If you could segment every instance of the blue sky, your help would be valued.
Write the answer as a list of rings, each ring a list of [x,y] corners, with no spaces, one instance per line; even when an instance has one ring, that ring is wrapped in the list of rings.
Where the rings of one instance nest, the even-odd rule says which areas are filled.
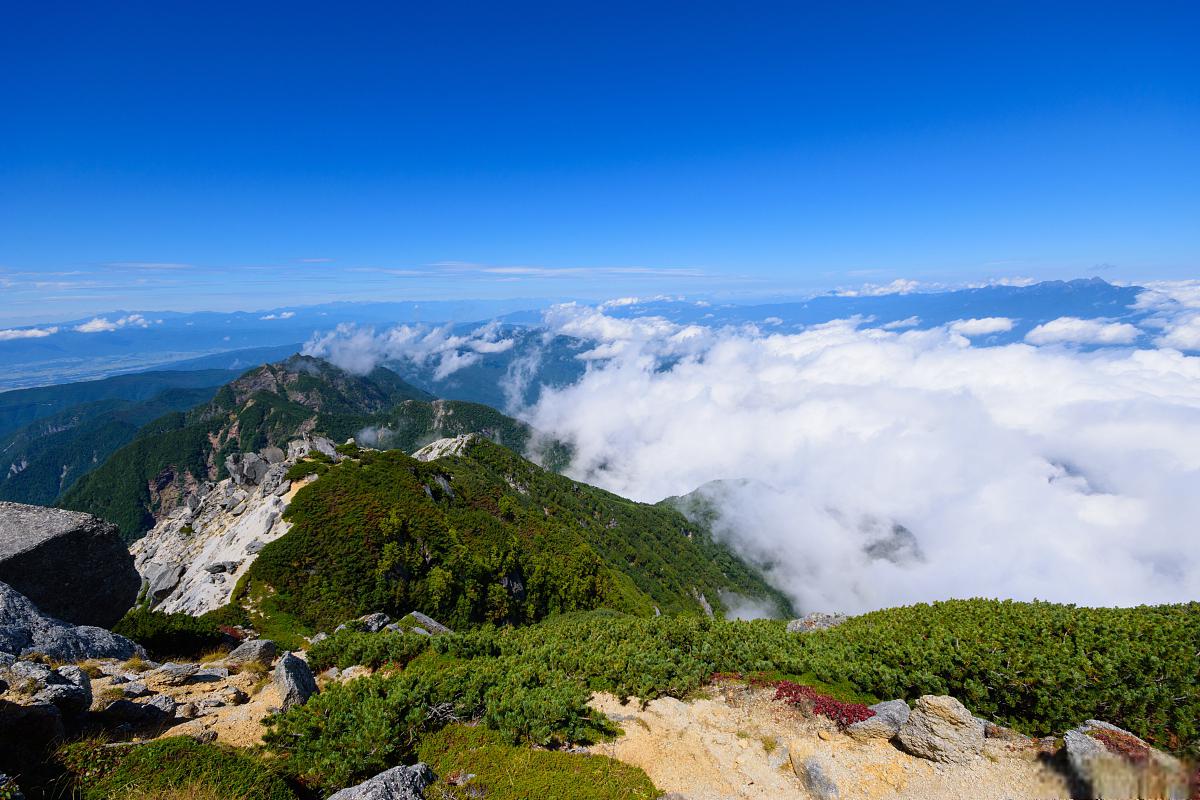
[[[1049,278],[1097,274],[1123,280],[1195,277],[1200,235],[1200,12],[1194,3],[981,4],[735,3],[584,4],[66,3],[8,4],[0,46],[0,321],[58,320],[111,309],[251,309],[338,299],[417,299],[479,297],[605,297],[663,292],[754,299],[905,278],[952,284],[1006,276]]]

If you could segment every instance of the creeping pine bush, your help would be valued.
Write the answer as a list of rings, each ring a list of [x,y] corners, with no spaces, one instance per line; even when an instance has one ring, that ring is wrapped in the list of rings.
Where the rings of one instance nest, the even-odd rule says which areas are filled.
[[[308,662],[313,669],[318,672],[331,667],[342,669],[361,664],[375,670],[386,665],[402,667],[428,649],[430,637],[417,634],[395,633],[388,631],[374,634],[358,632],[345,629],[311,646],[307,654]]]
[[[144,647],[154,659],[174,657],[196,658],[205,652],[220,646],[226,641],[226,637],[215,620],[196,617],[183,613],[168,614],[135,607],[112,627],[114,632],[133,640]]]

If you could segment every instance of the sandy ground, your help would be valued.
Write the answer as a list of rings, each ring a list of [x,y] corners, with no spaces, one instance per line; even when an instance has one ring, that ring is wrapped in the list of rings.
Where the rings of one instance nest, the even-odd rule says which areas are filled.
[[[838,788],[841,800],[1026,800],[1069,797],[1067,786],[1060,776],[1038,761],[1036,749],[990,740],[983,754],[964,765],[944,765],[906,755],[885,740],[858,742],[840,733],[826,719],[808,719],[801,711],[773,700],[771,690],[726,687],[713,690],[710,697],[685,703],[668,697],[654,701],[644,708],[636,701],[624,705],[611,695],[595,695],[592,705],[619,723],[625,733],[614,742],[592,746],[591,750],[643,768],[658,788],[690,800],[758,800],[812,797],[793,768],[812,756],[820,757]]]

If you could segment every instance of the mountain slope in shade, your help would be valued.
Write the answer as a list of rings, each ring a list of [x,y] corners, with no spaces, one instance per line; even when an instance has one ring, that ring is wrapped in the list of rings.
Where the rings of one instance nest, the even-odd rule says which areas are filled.
[[[186,410],[211,399],[217,387],[170,389],[148,400],[137,402],[116,399],[92,401],[37,420],[0,439],[0,499],[40,505],[50,505],[84,475],[104,462],[114,452],[132,440],[144,425],[170,412]]]

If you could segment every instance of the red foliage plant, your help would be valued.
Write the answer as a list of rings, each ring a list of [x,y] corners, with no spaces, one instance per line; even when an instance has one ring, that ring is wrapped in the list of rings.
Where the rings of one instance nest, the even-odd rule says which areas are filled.
[[[875,712],[863,704],[859,703],[841,701],[820,693],[813,688],[788,681],[779,681],[776,685],[775,699],[784,701],[790,704],[807,706],[813,712],[834,721],[842,730],[854,723],[862,721],[874,716]]]
[[[1150,752],[1148,746],[1134,737],[1105,729],[1096,727],[1088,732],[1090,736],[1100,741],[1109,752],[1122,757],[1132,764],[1139,766],[1145,765],[1148,761]]]

